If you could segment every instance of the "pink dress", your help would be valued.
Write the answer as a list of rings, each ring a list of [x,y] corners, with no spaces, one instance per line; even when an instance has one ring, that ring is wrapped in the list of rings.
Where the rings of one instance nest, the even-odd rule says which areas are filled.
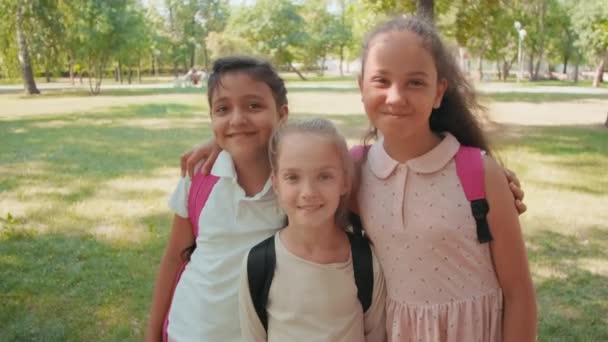
[[[477,240],[475,222],[471,214],[470,207],[458,179],[453,159],[460,145],[451,134],[446,133],[441,143],[428,153],[402,164],[394,160],[386,153],[380,140],[370,148],[363,167],[361,188],[358,195],[363,223],[373,243],[385,275],[387,290],[387,328],[389,341],[458,341],[475,342],[500,341],[502,333],[502,309],[503,295],[495,274],[488,243],[480,244]]]

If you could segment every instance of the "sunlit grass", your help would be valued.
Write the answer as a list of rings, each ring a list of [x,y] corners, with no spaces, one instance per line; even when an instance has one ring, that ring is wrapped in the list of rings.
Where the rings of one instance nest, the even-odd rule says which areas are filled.
[[[0,341],[25,340],[93,340],[97,341],[138,340],[142,338],[156,270],[166,241],[171,215],[166,206],[167,197],[179,177],[178,156],[194,144],[210,136],[206,103],[198,101],[151,103],[114,107],[111,102],[90,112],[72,112],[22,117],[4,116],[0,121],[0,313]],[[523,184],[529,209],[522,219],[540,307],[540,341],[608,341],[608,226],[608,179],[605,174],[608,163],[608,142],[606,129],[600,126],[567,126],[555,127],[505,125],[495,131],[499,155],[506,165],[517,172]],[[352,144],[358,143],[367,126],[366,116],[338,104],[339,109],[323,108],[316,110],[296,102],[292,117],[312,117],[328,109],[326,116],[336,123]],[[301,93],[303,104],[308,93]],[[340,96],[338,91],[327,96]]]

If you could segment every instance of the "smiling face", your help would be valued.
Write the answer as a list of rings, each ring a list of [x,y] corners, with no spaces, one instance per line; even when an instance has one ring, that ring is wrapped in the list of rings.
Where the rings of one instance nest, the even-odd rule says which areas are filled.
[[[219,146],[230,154],[235,162],[253,160],[260,158],[267,158],[268,142],[273,129],[280,119],[288,113],[286,104],[278,109],[270,87],[266,83],[255,80],[246,73],[235,71],[222,75],[221,82],[215,89],[211,98],[211,111],[213,131]]]
[[[289,133],[281,140],[276,161],[276,168],[273,174],[273,185],[281,205],[288,217],[290,225],[319,227],[327,225],[332,227],[336,225],[336,212],[341,201],[348,192],[348,182],[342,159],[335,142],[331,138],[309,133]]]
[[[407,31],[390,31],[379,34],[370,41],[363,69],[364,73],[359,80],[359,84],[365,109],[372,124],[386,137],[395,137],[404,138],[416,136],[422,133],[430,133],[429,119],[433,108],[438,108],[447,85],[446,80],[438,80],[437,70],[432,56],[424,45],[422,39],[414,33]]]

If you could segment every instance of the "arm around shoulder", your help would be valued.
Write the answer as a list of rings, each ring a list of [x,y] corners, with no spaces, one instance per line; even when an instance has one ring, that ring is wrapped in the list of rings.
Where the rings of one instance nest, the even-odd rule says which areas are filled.
[[[504,295],[503,326],[503,341],[536,341],[536,325],[537,321],[535,291],[532,283],[524,240],[521,229],[516,208],[512,204],[514,199],[502,167],[492,158],[486,157],[484,162],[485,166],[485,179],[486,197],[489,204],[488,223],[494,239],[490,245],[496,274]]]
[[[240,278],[238,299],[239,305],[239,314],[240,324],[243,341],[250,342],[262,342],[267,341],[267,334],[258,316],[254,306],[250,291],[248,279],[247,267],[248,253],[244,259],[242,265]]]

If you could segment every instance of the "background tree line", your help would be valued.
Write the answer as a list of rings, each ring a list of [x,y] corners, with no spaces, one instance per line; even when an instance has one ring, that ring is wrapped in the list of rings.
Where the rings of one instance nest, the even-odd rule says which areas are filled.
[[[518,34],[512,24],[520,21],[528,34],[523,42],[527,77],[533,81],[543,78],[542,64],[550,71],[566,73],[568,66],[575,66],[574,78],[578,77],[578,65],[592,65],[595,69],[594,86],[600,84],[608,55],[608,0],[307,0],[258,0],[249,5],[236,6],[225,0],[0,0],[0,78],[21,78],[27,94],[39,93],[33,75],[44,76],[49,82],[52,76],[68,75],[72,82],[88,82],[91,92],[98,93],[104,77],[112,75],[120,82],[141,81],[142,73],[159,76],[159,72],[177,75],[195,66],[207,69],[213,59],[223,55],[237,53],[258,54],[271,58],[279,68],[296,72],[304,80],[303,69],[317,71],[322,75],[327,59],[338,59],[340,75],[347,71],[349,61],[356,59],[365,33],[379,20],[387,15],[417,13],[432,18],[446,39],[461,47],[461,56],[465,54],[478,61],[475,71],[480,76],[484,73],[482,61],[491,61],[495,66],[492,72],[505,81],[517,63]]]

